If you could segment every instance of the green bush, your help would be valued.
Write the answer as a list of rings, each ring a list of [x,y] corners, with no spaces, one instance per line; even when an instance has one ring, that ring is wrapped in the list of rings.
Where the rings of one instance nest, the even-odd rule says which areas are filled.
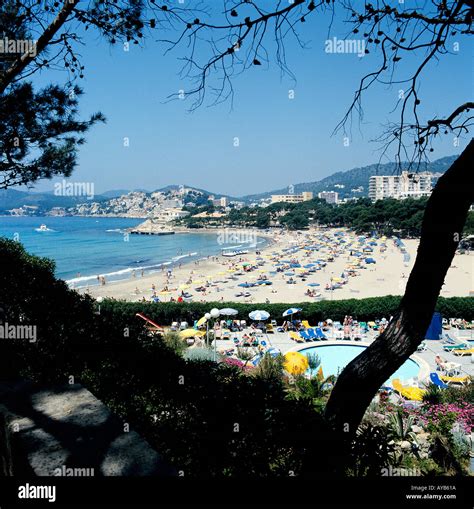
[[[234,318],[248,320],[248,314],[257,307],[270,312],[270,317],[280,323],[283,321],[282,313],[290,307],[298,307],[303,310],[297,316],[314,324],[329,318],[342,321],[346,315],[350,315],[357,319],[364,321],[379,319],[383,317],[388,318],[396,312],[401,298],[397,295],[363,299],[353,299],[313,302],[293,303],[251,304],[235,302],[226,302],[225,307],[232,307],[239,312]],[[161,325],[168,325],[175,321],[186,321],[191,324],[200,318],[213,307],[219,308],[224,306],[223,302],[158,303],[136,303],[110,299],[105,299],[101,306],[101,312],[112,320],[120,320],[130,324],[136,321],[135,315],[139,311]],[[454,297],[448,298],[438,297],[437,310],[445,317],[461,317],[467,320],[474,320],[474,301],[472,297]]]

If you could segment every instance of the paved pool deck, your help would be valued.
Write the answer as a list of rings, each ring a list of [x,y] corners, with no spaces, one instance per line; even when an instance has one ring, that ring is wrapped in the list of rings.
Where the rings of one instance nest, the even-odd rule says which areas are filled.
[[[442,348],[446,343],[442,340],[425,340],[426,350],[421,352],[416,352],[411,358],[417,362],[420,366],[419,380],[425,380],[431,371],[436,371],[435,357],[438,355],[447,362],[453,362],[460,365],[460,376],[474,376],[474,355],[458,356],[451,352],[447,352]],[[361,341],[338,339],[331,338],[331,333],[328,334],[328,340],[303,343],[297,343],[289,338],[288,333],[282,333],[278,332],[267,334],[262,334],[261,338],[265,340],[269,346],[272,346],[278,349],[284,354],[289,351],[295,351],[320,345],[340,344],[369,345],[374,341],[377,336],[377,332],[373,331],[369,331]],[[446,331],[451,337],[463,341],[472,341],[472,346],[474,349],[474,330],[462,330],[453,329]],[[220,352],[233,348],[233,337],[241,338],[242,333],[231,333],[230,340],[217,340],[217,348]]]

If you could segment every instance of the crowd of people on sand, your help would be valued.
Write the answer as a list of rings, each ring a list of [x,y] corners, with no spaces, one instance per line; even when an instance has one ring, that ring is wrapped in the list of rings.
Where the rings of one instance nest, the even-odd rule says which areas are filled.
[[[169,266],[161,266],[161,272],[164,277],[161,284],[155,281],[151,285],[150,278],[146,278],[148,289],[139,284],[132,286],[128,291],[146,301],[158,302],[169,301],[205,301],[211,295],[213,300],[229,301],[236,298],[250,302],[260,294],[262,302],[267,301],[271,295],[282,291],[281,282],[297,298],[293,290],[302,287],[300,296],[313,299],[327,298],[328,293],[341,288],[346,285],[350,285],[351,279],[361,275],[363,270],[371,270],[376,262],[374,258],[376,251],[381,253],[399,248],[397,244],[390,246],[388,238],[380,237],[359,236],[347,231],[330,230],[292,234],[284,233],[274,236],[272,246],[262,252],[257,250],[254,254],[240,254],[232,258],[215,255],[209,255],[182,265],[181,261]],[[336,273],[330,272],[331,263],[343,258],[345,263]],[[145,275],[145,269],[133,269],[130,278],[136,280],[139,272],[143,279]],[[97,276],[98,284],[103,287],[106,283],[105,276]],[[206,261],[216,263],[216,267],[201,266]],[[218,295],[225,292],[227,296]],[[186,291],[189,287],[192,294]],[[267,291],[260,292],[260,288]]]

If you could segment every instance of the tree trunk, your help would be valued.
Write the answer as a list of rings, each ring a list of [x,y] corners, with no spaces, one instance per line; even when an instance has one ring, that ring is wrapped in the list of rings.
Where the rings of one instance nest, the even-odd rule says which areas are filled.
[[[379,337],[344,369],[339,377],[326,407],[326,417],[336,434],[336,440],[347,445],[354,436],[367,408],[381,386],[409,357],[424,339],[431,320],[440,291],[460,240],[469,209],[474,200],[474,139],[469,144],[462,154],[439,180],[428,202],[423,219],[420,242],[415,263],[407,284],[406,289],[398,310],[386,329]]]

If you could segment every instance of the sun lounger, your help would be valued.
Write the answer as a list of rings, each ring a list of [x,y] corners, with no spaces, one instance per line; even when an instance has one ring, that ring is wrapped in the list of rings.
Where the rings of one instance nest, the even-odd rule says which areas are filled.
[[[273,324],[270,323],[266,325],[266,333],[274,333],[274,329]]]
[[[392,384],[393,388],[403,397],[410,400],[417,401],[422,401],[423,396],[426,391],[416,387],[403,386],[399,379],[393,379]]]
[[[430,372],[430,381],[436,386],[443,389],[448,388],[448,385],[441,380],[436,372],[432,372],[431,374]]]
[[[468,349],[469,345],[466,343],[459,343],[457,344],[443,345],[443,349],[446,351],[460,350],[464,349]]]
[[[449,336],[449,334],[445,334],[444,336],[446,343],[455,344],[456,344],[458,343],[459,342]]]
[[[292,331],[290,331],[289,334],[290,339],[295,341],[298,343],[303,343],[305,342],[304,339],[299,336],[296,332]]]
[[[320,338],[318,336],[314,328],[310,328],[306,330],[307,335],[311,338],[311,340],[315,341],[319,341]]]
[[[312,342],[313,340],[306,331],[300,331],[299,333],[301,337],[302,338],[307,342]]]
[[[457,384],[466,385],[470,383],[471,383],[471,379],[469,376],[457,377],[442,375],[440,377],[442,381],[443,381],[449,384]]]
[[[469,348],[471,349],[466,349],[454,350],[452,353],[458,356],[472,355],[474,352],[474,348]]]
[[[325,335],[320,327],[317,327],[315,330],[317,338],[323,340],[327,340],[327,339],[326,335]]]
[[[309,321],[307,320],[302,320],[302,322],[301,323],[304,328],[307,329],[311,328],[310,324],[309,326]]]

